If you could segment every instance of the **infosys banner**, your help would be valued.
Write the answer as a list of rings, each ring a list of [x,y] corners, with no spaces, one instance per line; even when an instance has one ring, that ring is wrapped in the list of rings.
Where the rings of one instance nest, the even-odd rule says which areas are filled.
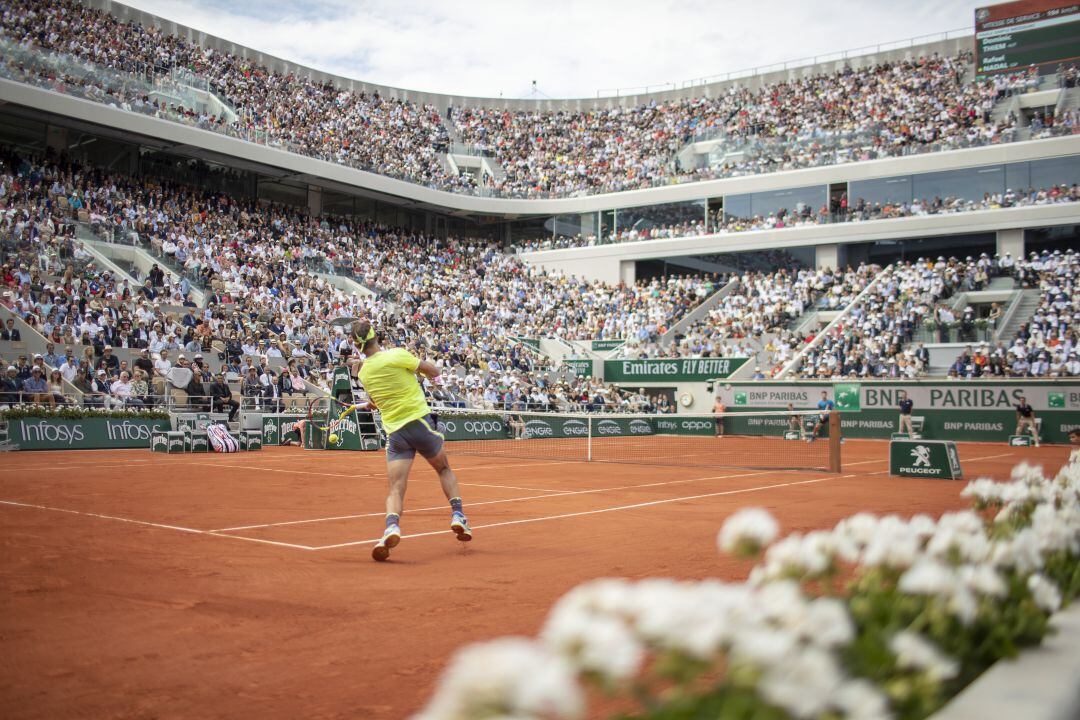
[[[649,382],[691,382],[727,378],[747,362],[749,358],[681,358],[677,359],[608,360],[604,362],[604,382],[630,383]]]
[[[9,421],[9,438],[23,450],[100,449],[123,448],[149,448],[153,431],[167,431],[171,428],[168,420],[134,420],[100,418],[70,419],[42,419],[24,418]]]
[[[958,381],[884,381],[778,383],[774,382],[732,383],[718,389],[718,395],[730,411],[784,410],[790,402],[797,410],[815,409],[823,389],[843,412],[841,423],[842,431],[846,437],[889,438],[898,428],[899,403],[902,390],[914,402],[913,416],[923,418],[923,438],[936,440],[1006,442],[1016,429],[1015,406],[1024,395],[1040,420],[1042,440],[1053,443],[1066,443],[1069,430],[1080,426],[1080,384],[1066,381]]]

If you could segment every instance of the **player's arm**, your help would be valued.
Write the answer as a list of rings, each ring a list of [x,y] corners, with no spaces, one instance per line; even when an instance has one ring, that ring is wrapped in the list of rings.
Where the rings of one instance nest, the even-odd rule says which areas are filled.
[[[441,371],[434,363],[425,360],[421,360],[416,368],[417,372],[426,377],[436,384],[441,384]]]

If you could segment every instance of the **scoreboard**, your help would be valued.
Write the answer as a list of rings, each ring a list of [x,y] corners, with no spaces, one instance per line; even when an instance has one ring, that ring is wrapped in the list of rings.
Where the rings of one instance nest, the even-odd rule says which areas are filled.
[[[1012,71],[1032,66],[1054,66],[1063,62],[1073,62],[1080,59],[1080,2],[1056,0],[1019,0],[977,9],[975,15],[976,74],[983,75]]]

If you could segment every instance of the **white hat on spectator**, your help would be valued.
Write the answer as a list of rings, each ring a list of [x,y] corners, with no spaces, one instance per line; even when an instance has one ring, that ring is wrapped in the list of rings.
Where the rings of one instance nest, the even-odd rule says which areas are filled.
[[[106,375],[106,371],[103,369],[99,369],[97,372],[98,375]]]

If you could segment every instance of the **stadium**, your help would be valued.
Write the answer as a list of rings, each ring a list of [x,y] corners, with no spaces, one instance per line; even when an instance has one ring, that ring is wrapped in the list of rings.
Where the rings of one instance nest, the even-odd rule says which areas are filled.
[[[976,9],[969,27],[695,80],[575,98],[466,96],[392,87],[325,72],[113,0],[2,0],[0,13],[0,524],[4,718],[305,717],[425,720],[1039,718],[1080,718],[1080,450],[1080,8],[1060,0],[1021,0]]]

